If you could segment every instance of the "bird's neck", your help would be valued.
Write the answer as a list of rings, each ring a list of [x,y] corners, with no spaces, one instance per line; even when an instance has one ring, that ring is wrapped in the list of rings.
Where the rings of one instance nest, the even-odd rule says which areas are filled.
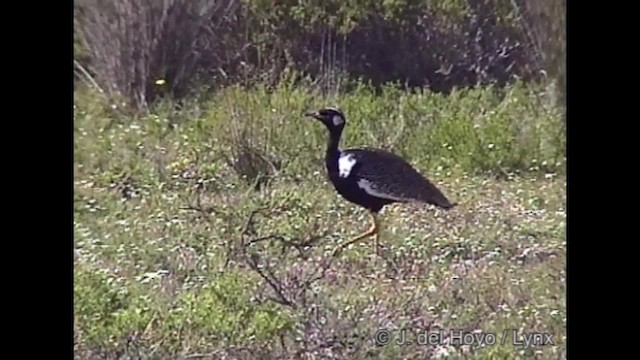
[[[340,151],[339,149],[339,145],[341,137],[341,131],[330,131],[327,145],[326,156],[327,160],[337,160]]]
[[[341,133],[340,131],[330,131],[327,146],[325,159],[325,163],[329,179],[333,181],[339,177],[339,164],[340,150],[339,146]]]

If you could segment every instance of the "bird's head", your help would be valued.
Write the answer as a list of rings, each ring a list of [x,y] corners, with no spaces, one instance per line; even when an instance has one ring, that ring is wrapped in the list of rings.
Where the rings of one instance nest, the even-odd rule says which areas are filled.
[[[344,115],[340,109],[333,107],[327,107],[314,112],[306,113],[305,116],[314,118],[320,121],[327,127],[330,132],[340,132],[343,128],[345,124],[345,119]]]

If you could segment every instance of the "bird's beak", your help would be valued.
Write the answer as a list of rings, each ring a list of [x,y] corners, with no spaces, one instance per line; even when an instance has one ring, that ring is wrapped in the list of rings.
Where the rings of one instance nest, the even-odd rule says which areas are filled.
[[[307,117],[312,117],[316,119],[320,119],[320,115],[316,112],[311,112],[303,114]]]

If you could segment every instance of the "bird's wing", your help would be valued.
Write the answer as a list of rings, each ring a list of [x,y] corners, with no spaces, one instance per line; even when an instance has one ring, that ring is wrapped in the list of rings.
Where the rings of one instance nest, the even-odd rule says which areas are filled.
[[[423,202],[446,208],[454,207],[439,189],[402,158],[388,151],[370,148],[350,149],[343,151],[345,155],[350,154],[355,161],[350,175],[357,179],[359,186],[367,191],[370,195],[402,202]]]

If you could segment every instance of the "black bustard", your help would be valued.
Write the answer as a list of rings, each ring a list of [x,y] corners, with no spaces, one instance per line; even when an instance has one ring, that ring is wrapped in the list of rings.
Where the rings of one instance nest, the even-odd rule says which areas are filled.
[[[317,119],[325,125],[329,133],[325,159],[328,176],[335,189],[345,200],[368,209],[371,220],[371,227],[363,233],[337,246],[333,253],[334,257],[346,247],[373,235],[376,254],[380,254],[378,239],[379,227],[378,213],[387,205],[394,203],[424,203],[434,205],[447,210],[457,205],[457,203],[451,203],[443,193],[402,158],[385,150],[370,148],[340,149],[339,144],[346,121],[344,114],[337,108],[328,107],[305,115]]]

